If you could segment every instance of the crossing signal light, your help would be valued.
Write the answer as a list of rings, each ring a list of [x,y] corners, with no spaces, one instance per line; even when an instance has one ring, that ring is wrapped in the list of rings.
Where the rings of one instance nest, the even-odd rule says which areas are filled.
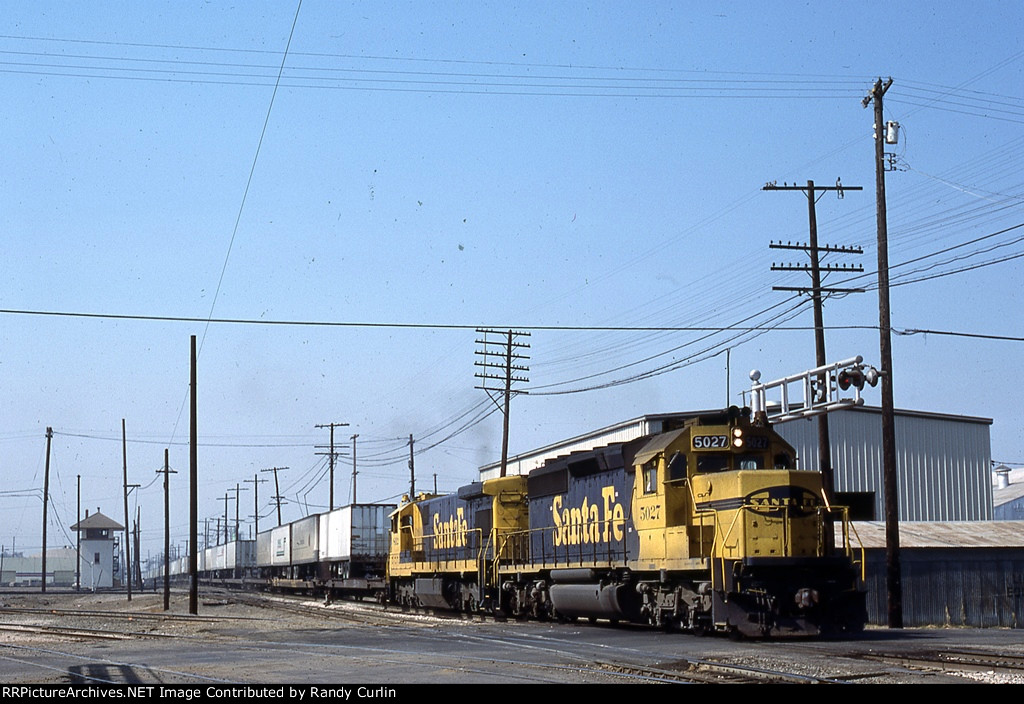
[[[863,389],[865,382],[865,375],[860,369],[844,369],[838,373],[837,381],[839,388],[844,391],[848,390],[852,385],[859,389]]]
[[[864,388],[865,383],[873,387],[878,384],[880,373],[873,367],[854,367],[840,371],[836,379],[838,385],[841,390],[846,391],[852,386],[860,390]]]

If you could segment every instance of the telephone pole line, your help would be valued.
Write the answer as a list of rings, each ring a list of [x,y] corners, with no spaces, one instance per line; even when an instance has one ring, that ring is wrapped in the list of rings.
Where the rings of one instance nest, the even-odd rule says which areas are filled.
[[[77,475],[77,500],[76,543],[76,577],[75,592],[81,591],[81,530],[80,526],[81,520],[81,474]]]
[[[281,512],[281,502],[282,498],[280,494],[278,476],[278,471],[285,470],[289,467],[273,467],[270,468],[259,470],[263,472],[273,472],[274,476],[275,490],[275,494],[273,498],[275,499],[277,506],[277,510],[278,526],[282,525]]]
[[[163,610],[168,611],[170,607],[170,574],[169,576],[170,560],[169,556],[170,546],[169,519],[169,475],[177,472],[169,468],[169,450],[165,448],[164,457],[164,468],[156,472],[164,475],[163,487],[164,491],[164,540],[163,577]]]
[[[254,474],[254,478],[250,480],[248,479],[243,481],[253,483],[254,495],[254,515],[255,533],[259,535],[259,515],[258,492],[258,483],[265,483],[267,480],[259,478],[258,474]]]
[[[236,490],[235,488],[236,495],[235,500],[236,500],[235,535],[235,541],[240,540],[240,517],[239,513],[240,497],[240,491],[248,489],[246,488],[242,488],[239,483],[236,483]]]
[[[330,498],[330,510],[334,510],[334,474],[336,454],[334,447],[334,427],[347,427],[349,423],[332,423],[326,424],[320,424],[314,425],[317,429],[326,427],[330,429],[330,450],[329,454],[330,480],[330,488],[329,492]]]
[[[190,521],[190,537],[191,552],[189,556],[189,614],[196,615],[198,611],[198,488],[197,411],[197,367],[196,336],[191,334],[190,339]]]
[[[53,432],[51,427],[47,427],[46,432],[46,452],[43,499],[42,554],[41,571],[42,569],[41,590],[42,594],[46,592],[46,564],[48,509],[50,459],[51,444]]]
[[[125,521],[125,538],[124,542],[125,560],[125,568],[124,573],[126,577],[127,591],[127,599],[130,603],[132,597],[131,580],[132,582],[129,533],[130,529],[128,498],[129,490],[128,486],[127,473],[126,440],[125,420],[123,417],[122,422],[123,477],[123,489]]]
[[[887,556],[888,623],[890,628],[903,628],[898,505],[898,478],[896,468],[896,454],[890,314],[886,200],[885,195],[885,168],[883,96],[893,82],[890,77],[885,83],[879,78],[862,102],[864,108],[873,102],[876,176],[876,208],[880,352],[882,392],[882,450]]]
[[[840,199],[846,190],[857,191],[863,190],[862,186],[843,186],[837,178],[835,186],[815,186],[814,181],[808,179],[806,186],[784,184],[780,186],[773,182],[766,184],[762,190],[773,191],[799,190],[805,193],[808,201],[809,229],[809,245],[770,242],[771,249],[803,250],[810,256],[810,264],[772,265],[771,271],[809,271],[812,281],[810,292],[812,298],[815,333],[816,367],[827,365],[824,335],[823,314],[823,294],[862,292],[863,289],[822,288],[822,273],[845,272],[863,272],[861,265],[851,266],[821,265],[820,258],[821,253],[863,254],[862,248],[856,247],[819,246],[816,215],[816,193],[836,192]],[[827,414],[818,415],[818,436],[819,464],[826,496],[831,503],[834,498],[834,481]],[[823,375],[817,381],[819,393],[827,393],[829,380]],[[809,289],[779,286],[772,290],[806,293]],[[827,521],[828,529],[831,538],[831,521]],[[827,547],[831,550],[831,542],[827,540]]]
[[[227,544],[229,542],[228,538],[229,534],[228,511],[228,507],[227,503],[230,499],[229,495],[227,492],[222,499],[225,503],[224,504],[224,544]],[[219,535],[218,538],[219,541]]]
[[[357,476],[356,453],[356,441],[358,437],[358,433],[351,436],[352,444],[352,504],[357,504]]]
[[[482,369],[474,375],[481,380],[481,385],[474,387],[484,390],[495,404],[503,413],[503,426],[500,477],[506,476],[508,451],[510,400],[513,392],[512,383],[528,383],[529,379],[521,375],[529,371],[528,367],[517,362],[521,360],[529,360],[529,356],[519,353],[520,350],[529,349],[529,345],[515,339],[519,337],[530,337],[530,332],[509,330],[505,331],[478,328],[476,332],[483,335],[483,339],[477,339],[475,343],[484,346],[475,353],[483,358],[474,364]],[[499,393],[503,395],[503,404],[499,404],[492,393]],[[497,340],[487,338],[488,334],[502,336]],[[490,361],[497,356],[502,362]],[[494,373],[490,370],[500,370],[500,374]],[[526,394],[525,390],[514,392]],[[495,382],[501,385],[496,387]]]
[[[414,453],[414,441],[413,434],[409,434],[409,456],[408,465],[410,472],[410,487],[409,498],[411,502],[415,497],[415,476]]]

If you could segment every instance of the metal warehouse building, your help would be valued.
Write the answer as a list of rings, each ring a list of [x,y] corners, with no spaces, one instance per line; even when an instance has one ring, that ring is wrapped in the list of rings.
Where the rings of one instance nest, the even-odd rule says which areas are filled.
[[[991,480],[990,419],[902,410],[895,410],[900,521],[958,521],[991,520],[994,512]],[[828,414],[837,503],[850,506],[854,520],[874,520],[883,518],[881,410],[873,407],[857,407]],[[508,474],[524,474],[559,456],[675,429],[689,418],[721,411],[717,410],[646,415],[512,457],[508,461]],[[816,469],[818,462],[816,419],[802,419],[775,424],[775,428],[797,451],[797,468]],[[481,467],[481,480],[496,477],[500,472],[500,462]]]
[[[903,616],[904,626],[1024,627],[1024,521],[988,521],[980,522],[900,522],[900,552]],[[885,522],[864,522],[855,524],[856,533],[865,549],[867,604],[870,623],[887,624]]]
[[[897,410],[895,416],[899,505],[900,521],[977,521],[993,519],[990,434],[991,419]],[[881,409],[872,407],[855,407],[828,414],[832,463],[834,470],[837,503],[850,506],[854,520],[881,520],[884,516],[882,456]],[[818,467],[817,419],[805,419],[779,423],[774,428],[797,449],[798,468],[812,469]]]

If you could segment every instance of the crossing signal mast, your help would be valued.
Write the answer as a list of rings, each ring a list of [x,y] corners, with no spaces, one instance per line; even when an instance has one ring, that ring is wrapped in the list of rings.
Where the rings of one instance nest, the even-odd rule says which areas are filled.
[[[760,383],[761,372],[755,369],[750,372],[752,403],[752,410],[755,417],[765,421],[778,422],[824,415],[831,412],[864,404],[861,392],[866,384],[873,387],[878,383],[881,372],[871,366],[865,365],[862,357],[858,356],[814,368],[770,382]],[[769,402],[768,392],[778,389],[779,401]],[[841,392],[852,391],[852,396],[844,397]]]

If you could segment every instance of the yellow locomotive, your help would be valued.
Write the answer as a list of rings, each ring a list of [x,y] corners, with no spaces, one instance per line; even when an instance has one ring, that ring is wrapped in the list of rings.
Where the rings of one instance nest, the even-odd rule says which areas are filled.
[[[805,635],[861,631],[866,621],[862,555],[851,546],[846,508],[827,504],[819,472],[794,469],[795,451],[765,422],[752,419],[749,410],[732,408],[720,414],[695,418],[668,432],[560,457],[527,474],[473,483],[448,496],[421,495],[402,504],[391,516],[391,543],[388,561],[389,598],[403,605],[526,616],[639,622],[700,633],[719,631],[755,636]]]

